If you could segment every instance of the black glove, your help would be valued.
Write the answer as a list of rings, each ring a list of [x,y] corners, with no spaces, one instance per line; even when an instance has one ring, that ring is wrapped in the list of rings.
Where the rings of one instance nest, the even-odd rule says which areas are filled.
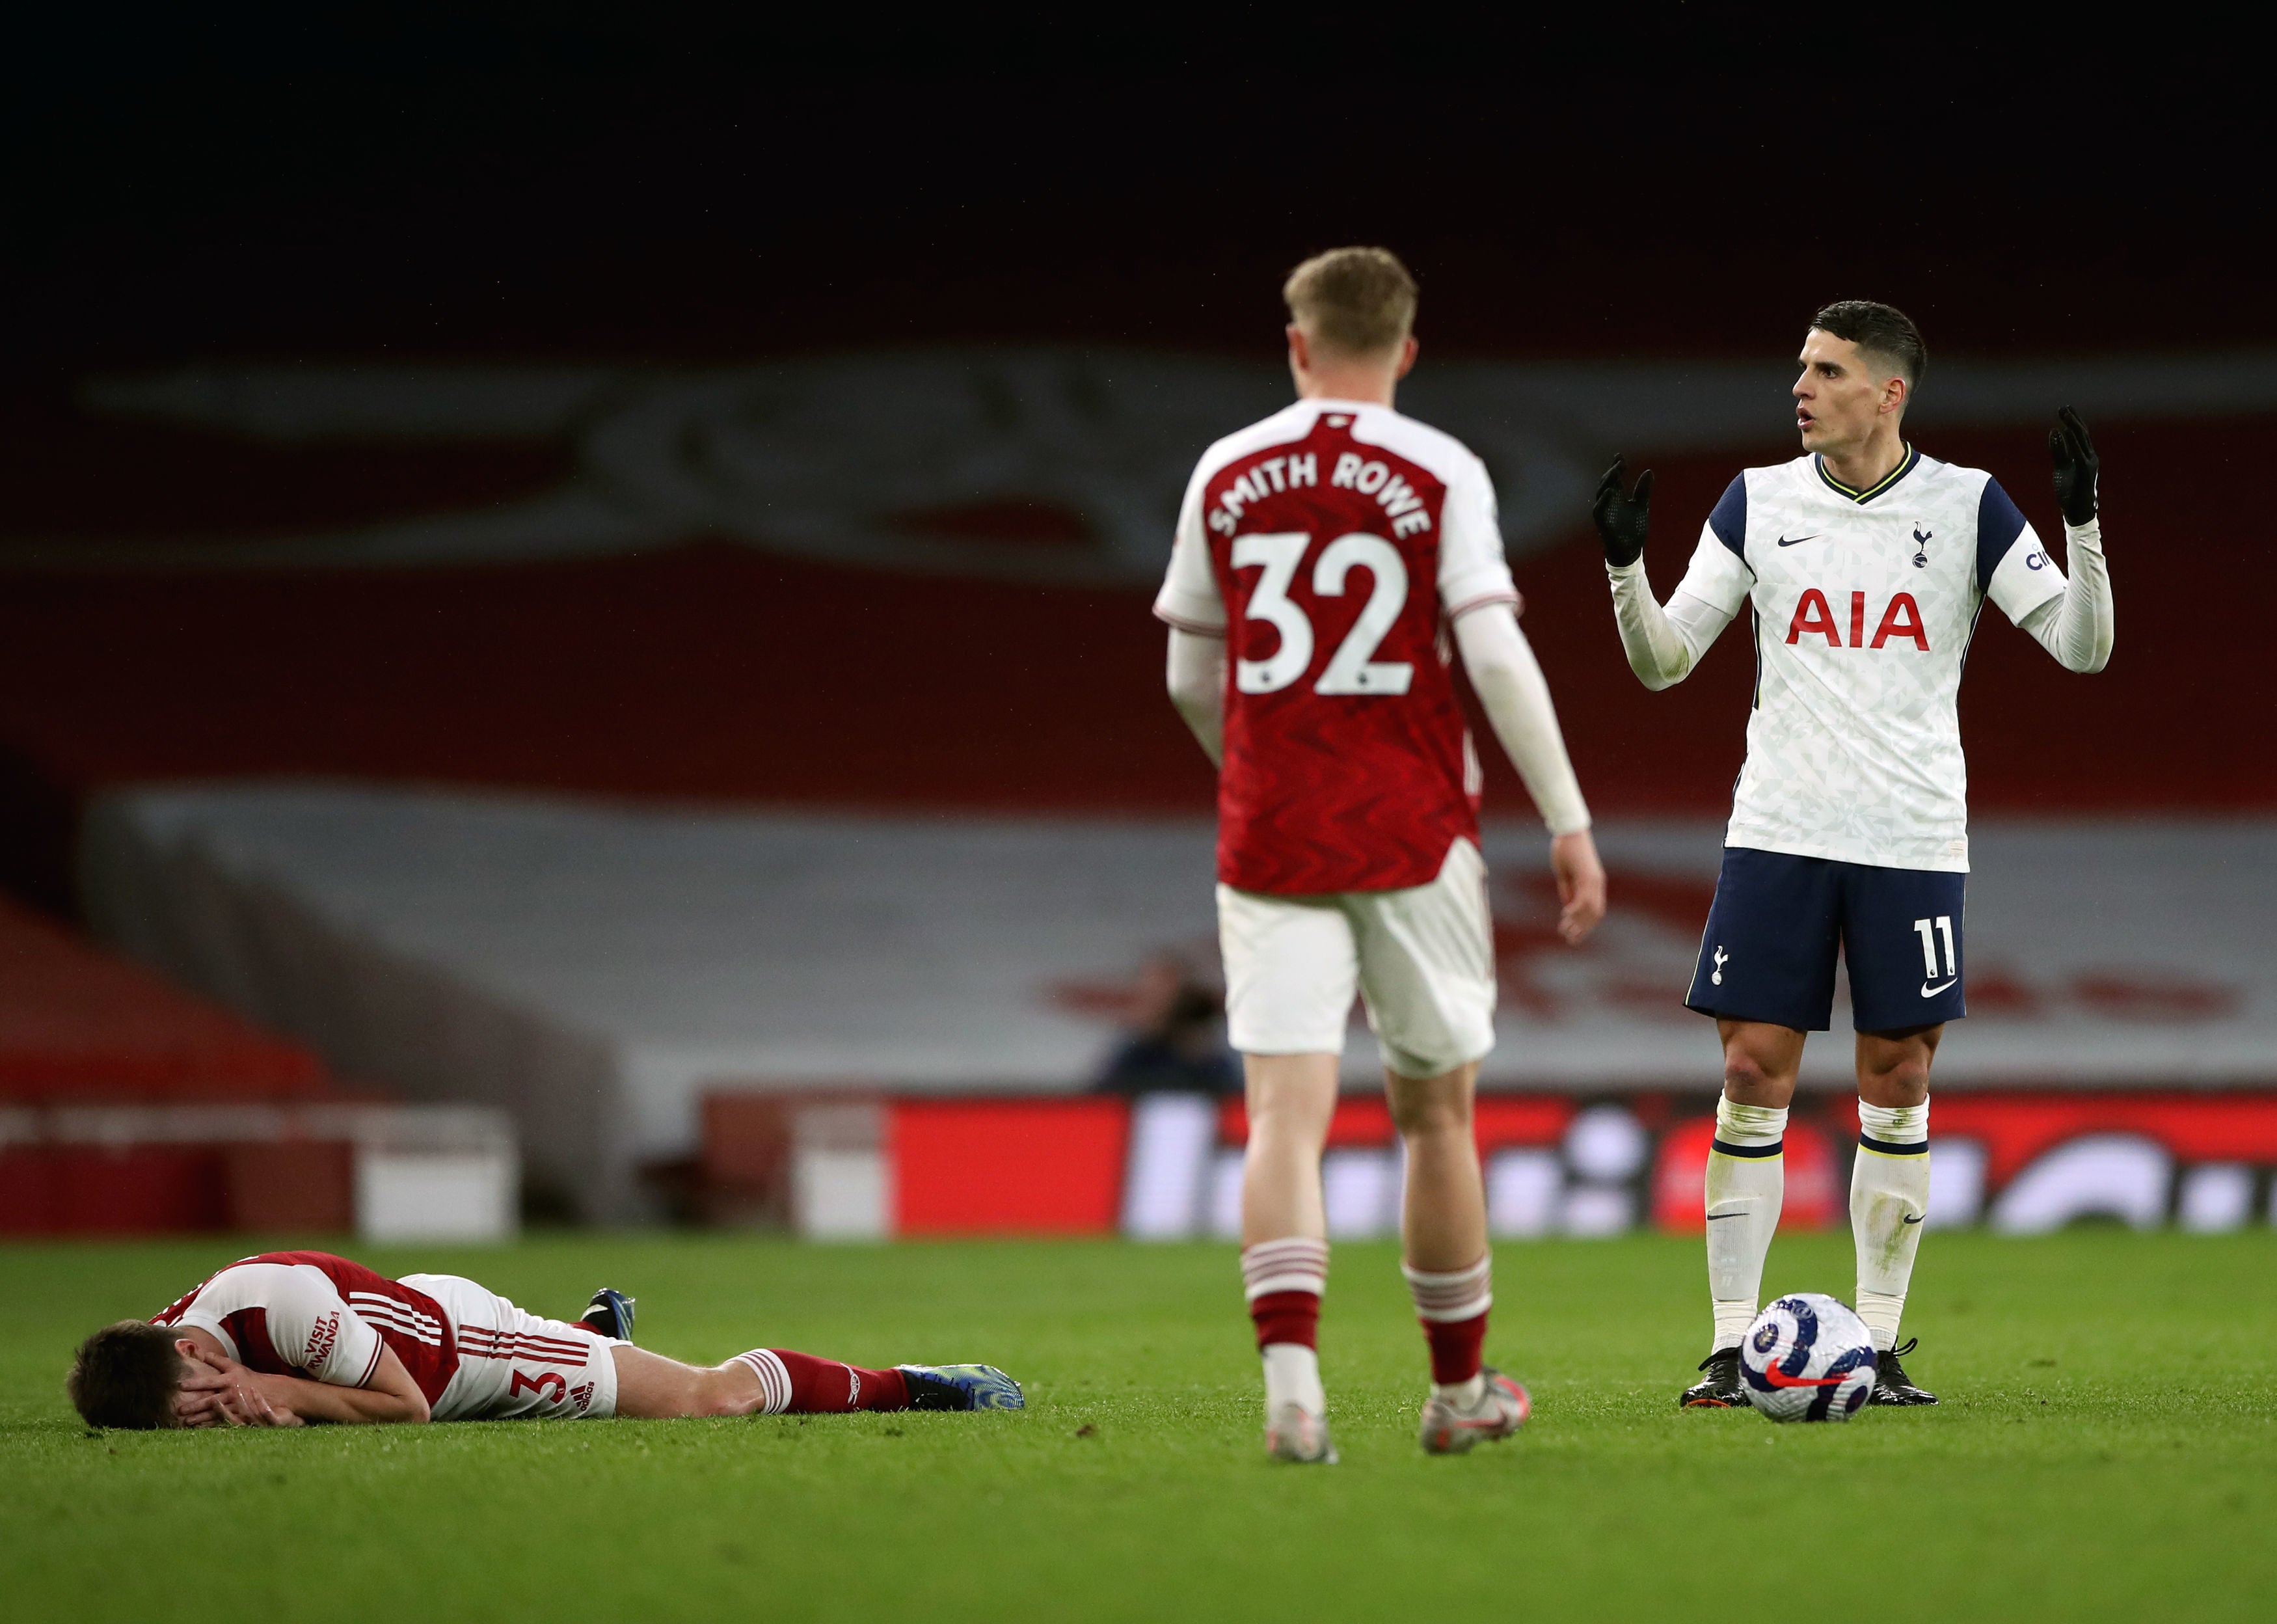
[[[1600,535],[1605,558],[1611,566],[1624,567],[1640,559],[1648,538],[1649,501],[1655,475],[1649,469],[1641,475],[1633,491],[1626,491],[1625,459],[1618,454],[1601,482],[1591,507],[1592,518]]]
[[[2049,445],[2053,464],[2053,484],[2065,522],[2075,528],[2092,522],[2097,517],[2099,463],[2085,423],[2073,407],[2060,409],[2057,426],[2049,432]]]

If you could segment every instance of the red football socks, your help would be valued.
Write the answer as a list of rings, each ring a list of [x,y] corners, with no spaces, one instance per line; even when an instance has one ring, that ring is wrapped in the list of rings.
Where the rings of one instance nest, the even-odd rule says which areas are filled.
[[[1328,1259],[1327,1243],[1298,1237],[1245,1247],[1241,1255],[1245,1288],[1260,1347],[1289,1343],[1316,1349],[1317,1330]]]
[[[1482,1350],[1489,1316],[1483,1313],[1460,1322],[1421,1321],[1430,1352],[1433,1382],[1441,1385],[1451,1385],[1466,1381],[1482,1369]]]
[[[864,1369],[790,1350],[758,1349],[736,1357],[758,1377],[765,1399],[763,1414],[835,1414],[857,1410],[894,1411],[909,1407],[908,1383],[898,1370]]]
[[[1434,1382],[1443,1386],[1463,1383],[1478,1375],[1482,1367],[1482,1346],[1492,1300],[1490,1255],[1465,1269],[1443,1272],[1421,1271],[1402,1264],[1430,1351]]]
[[[1317,1331],[1321,1300],[1318,1293],[1297,1291],[1268,1292],[1249,1302],[1249,1311],[1256,1330],[1257,1346],[1260,1348],[1276,1344],[1295,1344],[1309,1348],[1317,1348]]]

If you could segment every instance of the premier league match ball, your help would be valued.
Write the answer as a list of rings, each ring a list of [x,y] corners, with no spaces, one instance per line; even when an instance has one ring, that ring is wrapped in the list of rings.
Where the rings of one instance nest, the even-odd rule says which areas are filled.
[[[1877,1359],[1867,1328],[1853,1310],[1832,1297],[1814,1292],[1783,1296],[1765,1308],[1751,1325],[1740,1346],[1741,1366],[1749,1400],[1755,1408],[1772,1421],[1846,1422],[1865,1404],[1876,1380]]]

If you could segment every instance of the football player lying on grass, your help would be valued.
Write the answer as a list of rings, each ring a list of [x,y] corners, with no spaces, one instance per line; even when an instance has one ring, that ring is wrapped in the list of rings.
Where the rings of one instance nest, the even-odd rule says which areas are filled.
[[[1017,1409],[1024,1407],[1020,1385],[993,1366],[973,1364],[867,1369],[788,1350],[757,1348],[709,1369],[679,1362],[632,1345],[634,1300],[605,1287],[574,1323],[537,1317],[468,1278],[420,1273],[392,1281],[346,1259],[318,1252],[279,1252],[248,1258],[224,1269],[148,1322],[124,1321],[95,1332],[80,1347],[66,1384],[76,1409],[90,1425],[128,1429],[625,1416],[643,1419],[899,1410]]]

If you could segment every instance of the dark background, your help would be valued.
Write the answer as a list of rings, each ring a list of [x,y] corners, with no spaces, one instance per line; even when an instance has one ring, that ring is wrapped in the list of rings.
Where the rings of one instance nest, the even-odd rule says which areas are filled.
[[[1395,244],[1421,274],[1427,340],[1469,355],[1747,353],[1792,344],[1808,309],[1832,296],[1880,296],[1915,313],[1937,351],[2051,351],[2270,338],[2266,116],[2244,51],[2208,27],[2182,37],[2060,13],[1988,27],[1877,9],[1850,25],[1801,13],[1743,25],[1682,6],[1611,8],[1597,21],[1512,24],[1383,13],[1368,20],[1239,11],[1107,31],[969,19],[923,27],[700,21],[583,24],[463,11],[452,19],[109,19],[19,27],[5,52],[4,376],[19,390],[88,368],[240,355],[735,356],[886,340],[1079,337],[1243,350],[1273,344],[1278,276],[1301,254],[1350,240]]]

